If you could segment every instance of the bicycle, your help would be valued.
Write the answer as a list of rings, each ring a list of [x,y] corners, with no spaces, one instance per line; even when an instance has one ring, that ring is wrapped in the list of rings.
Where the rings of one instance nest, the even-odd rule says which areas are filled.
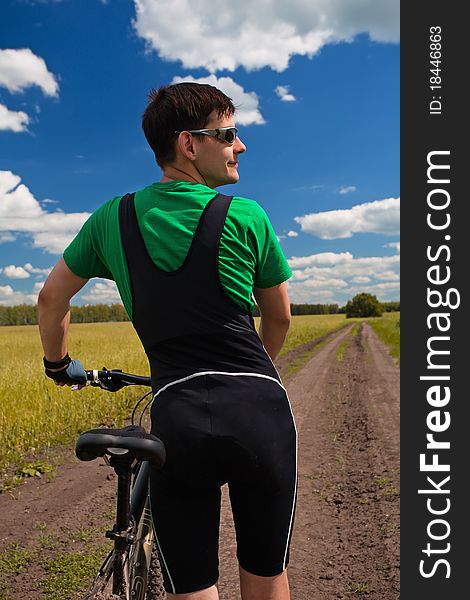
[[[137,408],[144,399],[153,392],[148,392],[137,402],[132,414],[132,425],[119,429],[92,429],[80,435],[75,448],[77,458],[83,461],[89,461],[102,457],[114,470],[117,476],[117,494],[116,521],[112,530],[106,532],[106,537],[114,541],[114,545],[82,600],[160,600],[165,598],[151,514],[148,487],[150,463],[162,468],[165,460],[165,449],[161,440],[145,431],[141,425],[135,426],[134,419]],[[151,386],[150,378],[103,368],[99,370],[87,370],[87,385],[95,386],[113,392],[130,385]],[[144,413],[151,401],[149,401],[142,412],[140,422]]]

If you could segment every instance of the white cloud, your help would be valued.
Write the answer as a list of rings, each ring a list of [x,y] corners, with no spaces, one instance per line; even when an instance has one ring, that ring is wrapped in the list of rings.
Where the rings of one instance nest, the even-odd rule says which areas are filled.
[[[81,294],[81,299],[89,302],[93,304],[98,303],[113,303],[122,302],[116,285],[114,281],[102,279],[99,280],[93,279],[93,283],[86,284],[85,293]]]
[[[20,49],[8,49],[0,50],[0,86],[6,87],[11,93],[20,92],[31,86],[39,86],[45,95],[54,97],[58,95],[58,84],[54,75],[49,71],[45,62],[42,58],[36,55],[28,48]]]
[[[395,290],[399,290],[399,282],[385,282],[387,283],[382,283],[374,285],[369,288],[369,291],[376,292],[381,293],[379,292],[384,292],[392,290],[395,291]]]
[[[9,306],[21,304],[34,304],[37,302],[37,298],[38,292],[28,293],[15,290],[9,285],[4,286],[0,285],[0,305],[4,305]]]
[[[357,190],[356,186],[341,186],[340,190],[339,188],[339,193],[342,194],[348,194],[356,191]]]
[[[389,271],[398,272],[400,259],[398,255],[379,257],[370,257],[354,258],[350,253],[342,253],[338,255],[338,262],[314,264],[303,268],[295,265],[300,260],[297,258],[288,261],[293,271],[293,280],[303,280],[313,276],[330,276],[334,275],[338,277],[347,278],[358,276],[378,277],[379,274],[385,271]],[[340,258],[345,254],[349,254],[349,259]],[[311,259],[314,257],[303,257],[306,259]]]
[[[0,244],[4,243],[9,242],[15,241],[16,237],[10,233],[5,233],[0,231]]]
[[[332,288],[337,289],[348,287],[348,283],[344,279],[334,278],[323,278],[319,275],[318,277],[306,279],[303,283],[303,286],[307,288],[323,289],[326,291],[331,291]]]
[[[298,237],[298,232],[291,230],[287,233],[288,238],[289,237]]]
[[[9,265],[0,270],[0,274],[1,273],[6,277],[10,279],[24,279],[30,277],[30,273],[26,271],[22,266]]]
[[[102,279],[93,279],[87,284],[75,299],[80,303],[84,300],[91,304],[102,303],[117,303],[121,301],[117,288],[114,282]],[[21,304],[36,304],[38,295],[44,284],[44,281],[36,281],[31,290],[25,292],[16,290],[10,285],[0,285],[0,305],[5,305],[9,306]]]
[[[392,248],[396,250],[398,254],[399,252],[400,254],[400,243],[399,241],[397,242],[392,242],[384,245],[384,247]]]
[[[26,112],[20,111],[12,111],[2,104],[0,104],[0,130],[6,131],[21,132],[27,131],[27,126],[29,122],[29,117]]]
[[[52,254],[61,254],[76,234],[89,215],[89,213],[65,213],[61,211],[49,212],[43,209],[39,202],[25,185],[20,183],[22,179],[10,171],[0,171],[0,235],[11,236],[18,233],[22,233],[31,236],[33,247],[40,248]]]
[[[46,268],[40,268],[34,267],[31,263],[27,263],[24,265],[24,269],[29,273],[35,274],[38,275],[49,275],[52,269],[52,267]]]
[[[35,282],[34,286],[33,287],[33,294],[35,294],[37,298],[37,296],[41,290],[44,285],[45,281],[46,280],[42,280],[42,281]]]
[[[376,294],[380,301],[397,300],[399,292],[399,256],[369,257],[356,258],[349,252],[336,253],[328,252],[301,257],[292,257],[288,261],[293,271],[293,275],[288,284],[291,301],[297,303],[335,302],[343,305],[357,293],[364,292]]]
[[[9,285],[3,286],[0,285],[0,304],[2,304],[7,301],[8,298],[13,296],[14,292],[13,288]]]
[[[400,276],[399,273],[393,270],[383,270],[385,271],[378,272],[375,274],[375,278],[379,280],[391,281],[395,282],[400,280]]]
[[[216,5],[210,0],[148,0],[134,0],[136,11],[134,26],[137,32],[147,43],[149,48],[156,50],[162,59],[181,62],[186,69],[204,67],[212,73],[225,69],[231,71],[242,65],[247,70],[260,69],[267,66],[279,72],[287,68],[291,57],[295,55],[305,55],[311,58],[326,44],[344,41],[351,42],[358,33],[368,33],[372,40],[382,42],[397,42],[399,37],[399,0],[362,0],[356,3],[345,0],[294,0],[288,3],[283,0],[255,3],[245,0],[234,3],[229,0],[219,0]]]
[[[16,290],[10,285],[0,285],[0,305],[11,306],[21,304],[37,304],[38,295],[44,284],[44,280],[40,282],[35,282],[31,291],[22,291]]]
[[[242,125],[260,124],[264,124],[265,121],[259,109],[259,101],[256,92],[247,92],[237,83],[231,77],[217,77],[214,75],[198,78],[189,75],[183,77],[177,76],[173,78],[172,83],[193,82],[211,85],[219,89],[231,98],[237,110],[235,116],[237,122]]]
[[[279,85],[275,88],[275,92],[280,99],[285,102],[289,102],[296,101],[296,100],[295,96],[290,93],[289,90],[289,86],[283,86]]]
[[[388,235],[397,235],[399,231],[400,209],[400,198],[388,198],[354,206],[350,209],[335,210],[318,213],[312,213],[294,218],[301,226],[302,231],[316,236],[322,239],[350,238],[354,233],[378,233]]]
[[[291,268],[294,269],[299,269],[316,266],[327,267],[335,266],[341,264],[349,264],[353,259],[353,255],[348,252],[339,253],[327,252],[301,257],[293,257],[288,261]]]

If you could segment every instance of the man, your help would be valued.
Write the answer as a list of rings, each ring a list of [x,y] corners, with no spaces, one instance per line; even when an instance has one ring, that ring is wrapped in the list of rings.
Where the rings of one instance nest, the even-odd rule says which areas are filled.
[[[296,429],[289,401],[272,361],[281,349],[290,323],[290,305],[285,281],[292,275],[265,212],[252,200],[215,194],[214,187],[238,182],[238,157],[246,150],[235,127],[233,102],[213,86],[183,83],[153,90],[142,120],[145,135],[163,172],[163,179],[134,194],[111,200],[92,215],[52,271],[39,296],[40,331],[45,355],[46,374],[61,385],[83,381],[83,367],[67,355],[69,301],[92,276],[113,278],[149,358],[154,396],[152,411],[152,432],[164,441],[168,458],[162,471],[152,473],[150,485],[153,517],[168,599],[216,600],[221,486],[228,482],[237,539],[242,600],[289,600],[287,568],[296,496]],[[259,334],[254,330],[252,292],[262,313]]]

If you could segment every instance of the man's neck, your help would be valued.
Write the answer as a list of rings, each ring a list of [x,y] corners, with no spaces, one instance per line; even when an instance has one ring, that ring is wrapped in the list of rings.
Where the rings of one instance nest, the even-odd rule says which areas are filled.
[[[159,181],[164,182],[169,181],[180,180],[203,184],[203,185],[207,185],[203,178],[197,171],[189,170],[182,168],[177,167],[173,165],[169,165],[164,167],[162,179]]]

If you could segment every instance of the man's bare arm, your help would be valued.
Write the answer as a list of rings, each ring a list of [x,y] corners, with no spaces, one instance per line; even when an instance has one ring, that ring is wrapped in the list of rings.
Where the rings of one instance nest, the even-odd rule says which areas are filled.
[[[38,297],[38,307],[39,329],[45,357],[50,361],[58,361],[67,354],[67,336],[70,319],[70,300],[89,280],[76,276],[67,266],[62,257],[50,273]]]
[[[260,309],[261,319],[259,333],[261,339],[268,353],[272,360],[277,356],[282,347],[290,325],[291,316],[290,309],[290,302],[287,291],[287,284],[284,282],[276,286],[269,288],[254,288],[253,294]]]

